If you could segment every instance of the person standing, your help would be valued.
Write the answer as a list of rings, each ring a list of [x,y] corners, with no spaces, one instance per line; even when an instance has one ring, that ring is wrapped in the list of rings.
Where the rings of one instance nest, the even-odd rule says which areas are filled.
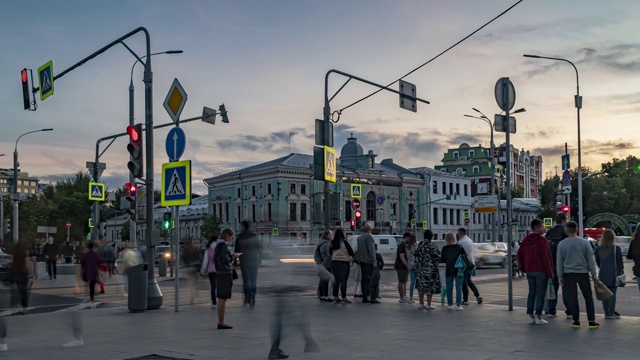
[[[242,221],[242,231],[236,240],[234,251],[240,254],[240,267],[243,281],[244,303],[255,307],[255,299],[257,288],[257,278],[260,261],[260,257],[262,250],[262,245],[257,235],[249,230],[250,225],[248,221]]]
[[[214,264],[216,271],[217,307],[218,324],[217,329],[232,329],[232,326],[225,323],[225,317],[226,303],[232,297],[233,275],[233,269],[232,265],[234,258],[229,249],[229,244],[233,243],[234,231],[229,228],[225,228],[221,233],[222,242],[217,242],[214,252]]]
[[[219,240],[217,235],[213,235],[208,242],[207,247],[204,254],[202,263],[200,271],[201,274],[208,274],[208,278],[210,283],[211,291],[211,296],[212,308],[215,309],[217,305],[216,288],[216,271],[214,257],[215,252],[215,248],[219,242],[224,242],[223,238]]]
[[[54,241],[52,236],[49,236],[47,243],[43,248],[43,254],[45,258],[46,262],[47,271],[50,280],[52,279],[56,279],[57,275],[57,261],[59,254],[58,248]]]
[[[424,230],[424,241],[420,242],[417,247],[415,253],[415,262],[416,284],[419,294],[420,309],[432,310],[436,308],[432,304],[432,295],[441,293],[441,285],[438,267],[440,262],[441,256],[440,252],[437,246],[432,243],[433,233],[431,230]],[[427,298],[427,305],[424,304],[424,298],[425,294]]]
[[[347,240],[344,231],[341,229],[337,229],[331,242],[332,254],[332,270],[335,279],[333,285],[332,294],[336,305],[341,303],[348,304],[352,302],[346,297],[347,284],[350,271],[350,262],[355,254],[351,246]],[[340,290],[341,300],[338,296],[338,291]]]
[[[560,288],[557,271],[557,251],[559,243],[567,237],[564,227],[567,221],[567,215],[563,212],[557,212],[555,219],[555,224],[545,235],[548,241],[551,250],[554,273],[552,280],[554,291],[556,295],[556,299],[548,299],[548,313],[550,318],[554,318],[557,317],[557,313],[558,291]],[[567,299],[566,294],[563,290],[562,295],[562,301],[565,307],[566,319],[573,319],[569,309],[569,305]]]
[[[29,251],[27,246],[24,240],[19,240],[14,247],[13,259],[11,267],[11,279],[13,287],[12,291],[11,304],[15,314],[25,315],[28,307],[29,297],[29,286],[33,279],[31,272],[31,268],[28,257]]]
[[[362,303],[371,303],[371,299],[370,295],[371,289],[371,279],[373,271],[373,266],[376,261],[375,250],[375,242],[371,234],[372,232],[372,226],[368,223],[364,225],[364,233],[359,236],[357,240],[357,250],[354,259],[360,266],[361,270],[361,286],[363,298]]]
[[[379,296],[380,291],[379,287],[381,276],[381,271],[384,266],[384,261],[382,257],[378,252],[378,245],[374,244],[376,260],[374,264],[372,276],[371,281],[371,304],[378,304],[382,302]]]
[[[464,280],[462,286],[463,301],[462,304],[465,305],[469,305],[468,299],[469,295],[469,289],[471,289],[473,293],[477,300],[477,304],[482,304],[483,300],[475,284],[473,283],[470,269],[466,270],[464,276]],[[458,239],[458,244],[464,248],[472,264],[476,265],[475,264],[474,246],[471,238],[467,236],[466,228],[459,228],[457,233]]]
[[[100,267],[101,261],[100,257],[94,250],[95,246],[94,242],[89,242],[87,247],[88,251],[83,255],[81,262],[83,281],[88,282],[89,286],[90,303],[89,301],[90,308],[95,308],[94,300],[95,294],[95,287],[96,283],[99,279],[100,275]]]
[[[634,264],[632,270],[634,275],[637,279],[637,284],[640,291],[640,229],[635,229],[637,230],[633,233],[632,240],[628,249],[627,258],[634,261]]]
[[[318,291],[318,297],[321,302],[333,302],[329,296],[329,285],[333,276],[331,272],[332,261],[331,260],[331,242],[333,239],[332,231],[326,230],[323,234],[316,247],[314,254],[314,261],[317,267],[317,274],[319,278]]]
[[[620,319],[620,314],[615,310],[616,303],[617,283],[617,277],[624,274],[624,266],[621,248],[615,244],[615,233],[609,229],[603,232],[601,241],[599,245],[595,250],[595,259],[599,268],[598,279],[614,294],[609,299],[602,301],[603,307],[605,314],[605,319]]]
[[[573,221],[568,221],[565,226],[565,232],[569,236],[558,245],[557,264],[557,272],[560,284],[567,297],[571,314],[574,321],[572,325],[573,328],[580,328],[579,313],[579,307],[577,287],[579,286],[584,298],[590,329],[596,329],[600,326],[595,321],[595,313],[594,304],[589,277],[589,273],[595,283],[600,283],[596,273],[596,265],[590,243],[577,236],[577,224]]]
[[[417,237],[413,234],[411,234],[407,243],[407,248],[406,253],[407,261],[409,265],[409,281],[408,285],[409,289],[409,296],[408,298],[410,303],[415,303],[413,296],[416,282],[415,263],[415,251],[417,244]],[[405,297],[407,293],[405,289]]]
[[[461,256],[466,253],[463,247],[456,243],[456,237],[451,231],[445,234],[445,245],[441,252],[441,262],[445,264],[446,291],[447,295],[448,309],[459,311],[464,310],[461,306],[462,298],[462,284],[464,281],[464,274],[459,274],[459,269],[455,266]],[[455,280],[456,294],[456,306],[453,306],[453,290],[454,282]]]
[[[549,280],[553,278],[553,266],[551,253],[548,242],[542,235],[544,231],[543,221],[537,218],[531,221],[531,228],[532,232],[525,237],[517,253],[518,260],[520,265],[520,271],[526,274],[528,282],[527,314],[530,317],[529,324],[534,325],[546,325],[548,322],[542,319],[542,314],[546,292]]]
[[[398,281],[397,287],[399,296],[399,302],[406,304],[411,303],[407,296],[406,291],[406,287],[408,279],[408,273],[412,268],[408,261],[407,254],[407,246],[409,239],[412,234],[406,231],[403,235],[403,240],[398,244],[396,257],[394,265],[394,269],[396,270]]]

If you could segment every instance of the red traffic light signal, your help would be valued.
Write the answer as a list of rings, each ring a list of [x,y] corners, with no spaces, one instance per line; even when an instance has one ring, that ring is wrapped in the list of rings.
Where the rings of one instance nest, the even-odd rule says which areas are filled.
[[[127,133],[130,139],[130,143],[127,146],[127,150],[130,155],[130,160],[127,166],[131,173],[134,178],[143,178],[143,172],[142,129],[142,124],[136,124],[127,127]]]
[[[354,231],[355,229],[355,220],[350,220],[350,227],[351,231]]]
[[[30,110],[31,106],[30,95],[28,77],[27,69],[26,68],[21,71],[22,88],[23,92],[23,100],[24,110]]]
[[[131,126],[131,125],[127,127],[127,134],[129,135],[131,143],[132,142],[138,142],[141,137],[140,131],[137,127],[136,125]]]
[[[566,206],[562,206],[561,211],[566,214],[570,212],[570,207],[565,205]]]
[[[355,215],[356,219],[360,219],[362,215],[361,211],[357,210],[355,213]]]
[[[135,182],[134,184],[128,183],[127,184],[126,182],[125,187],[129,192],[130,197],[131,196],[135,196],[137,188]]]

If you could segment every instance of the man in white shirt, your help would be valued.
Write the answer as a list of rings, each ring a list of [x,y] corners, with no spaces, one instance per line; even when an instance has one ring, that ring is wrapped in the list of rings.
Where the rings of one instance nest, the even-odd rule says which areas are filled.
[[[471,273],[467,271],[464,276],[463,288],[463,305],[469,305],[468,301],[469,291],[470,287],[475,296],[478,304],[482,304],[483,300],[476,286],[472,281],[471,277]],[[473,241],[467,235],[466,228],[459,228],[458,233],[458,244],[462,246],[467,254],[471,262],[475,264],[474,254],[474,250]]]

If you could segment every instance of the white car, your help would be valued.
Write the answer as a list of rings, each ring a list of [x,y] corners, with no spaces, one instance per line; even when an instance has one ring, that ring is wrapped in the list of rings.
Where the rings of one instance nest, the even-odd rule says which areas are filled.
[[[506,253],[496,247],[495,243],[474,243],[474,261],[476,268],[480,269],[488,265],[497,266],[504,268],[507,263]]]
[[[11,268],[13,260],[13,256],[5,252],[4,249],[0,248],[0,272],[8,272]]]
[[[378,247],[378,253],[380,253],[385,263],[385,268],[393,268],[393,265],[395,262],[397,254],[397,247],[403,240],[402,235],[372,235],[375,243]],[[354,235],[347,238],[355,252],[357,249],[357,240],[359,235]]]

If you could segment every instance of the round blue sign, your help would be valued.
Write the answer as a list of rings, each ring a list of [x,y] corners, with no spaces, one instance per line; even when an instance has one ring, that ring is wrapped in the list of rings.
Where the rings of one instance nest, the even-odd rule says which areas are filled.
[[[563,185],[568,186],[570,183],[571,179],[571,175],[569,171],[567,170],[566,169],[563,173],[561,181]]]
[[[380,206],[384,205],[385,200],[385,196],[382,194],[381,194],[377,196],[376,201],[377,205]]]
[[[170,162],[174,162],[180,159],[184,153],[186,146],[186,136],[183,130],[179,127],[174,127],[168,132],[166,140],[166,152]]]

